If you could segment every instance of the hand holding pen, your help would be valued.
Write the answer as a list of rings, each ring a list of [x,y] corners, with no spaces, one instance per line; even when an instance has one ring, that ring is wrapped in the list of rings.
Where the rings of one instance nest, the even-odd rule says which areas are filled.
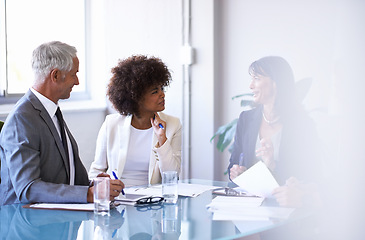
[[[230,179],[232,180],[237,177],[245,171],[248,169],[244,166],[244,155],[242,152],[239,157],[239,164],[235,164],[231,167],[230,172]]]
[[[161,119],[157,113],[155,113],[152,120],[151,121],[152,126],[156,126],[157,128],[157,124],[160,129],[165,129],[164,125],[162,124],[163,122],[166,126],[166,123],[163,121]]]
[[[113,170],[112,173],[115,179],[118,180],[118,176],[117,175]],[[123,189],[121,191],[122,195],[124,195],[125,197],[125,193]]]
[[[166,129],[165,131],[166,126],[166,122],[161,119],[157,113],[155,113],[153,117],[152,119],[151,117],[151,124],[154,130],[154,132],[158,140],[158,142],[156,146],[157,148],[161,146],[165,143],[167,139],[166,134]]]

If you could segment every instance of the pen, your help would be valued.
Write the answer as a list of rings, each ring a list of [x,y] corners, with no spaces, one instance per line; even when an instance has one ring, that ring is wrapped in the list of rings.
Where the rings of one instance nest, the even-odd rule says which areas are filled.
[[[115,172],[113,170],[112,173],[115,179],[119,179],[118,178]],[[123,195],[125,195],[123,188],[121,192]]]
[[[115,234],[116,234],[118,229],[115,229],[113,233],[112,234],[112,238],[114,238]]]
[[[239,166],[244,166],[244,155],[243,151],[240,155],[239,160]]]
[[[159,122],[159,127],[162,129],[164,129],[163,125],[160,123]],[[153,118],[154,120],[155,118],[155,114]]]

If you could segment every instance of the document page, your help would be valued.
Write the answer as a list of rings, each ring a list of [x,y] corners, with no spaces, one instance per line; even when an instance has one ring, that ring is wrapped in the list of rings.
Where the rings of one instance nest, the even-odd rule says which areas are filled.
[[[261,161],[260,161],[244,172],[233,180],[233,182],[243,189],[250,193],[255,195],[264,197],[268,197],[272,195],[272,191],[277,187],[279,187],[279,185],[265,164]]]
[[[196,184],[180,183],[179,181],[178,186],[178,195],[180,196],[195,197],[206,191],[220,188],[220,187],[205,185]],[[156,185],[152,185],[148,187],[135,187],[125,188],[124,190],[126,194],[138,194],[154,196],[161,196],[162,194],[162,186],[163,185],[160,184]]]
[[[236,221],[240,220],[249,221],[266,221],[270,219],[287,219],[294,212],[295,208],[272,207],[265,207],[262,206],[258,207],[247,207],[239,208],[234,210],[228,207],[213,211],[213,220],[223,220]]]
[[[114,204],[117,205],[121,204],[126,205],[135,205],[137,201],[144,198],[150,197],[153,195],[145,195],[135,194],[127,193],[124,195],[120,194],[119,196],[114,199]]]
[[[37,203],[33,204],[29,204],[22,206],[26,208],[39,209],[44,209],[63,210],[67,210],[86,211],[94,211],[94,203],[77,204],[59,203]]]

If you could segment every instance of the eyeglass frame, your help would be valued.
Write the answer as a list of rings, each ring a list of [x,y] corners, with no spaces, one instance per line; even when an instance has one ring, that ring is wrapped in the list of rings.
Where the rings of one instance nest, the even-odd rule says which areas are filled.
[[[136,205],[140,206],[154,204],[161,203],[164,199],[163,197],[157,196],[152,196],[150,197],[146,197],[139,199],[136,201]],[[153,199],[159,199],[154,201],[153,200]]]

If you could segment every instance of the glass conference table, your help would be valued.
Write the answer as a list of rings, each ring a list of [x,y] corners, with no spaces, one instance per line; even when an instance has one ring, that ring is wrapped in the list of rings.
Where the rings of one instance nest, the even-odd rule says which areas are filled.
[[[98,216],[91,212],[81,211],[47,210],[22,208],[22,204],[9,205],[0,207],[1,219],[0,231],[2,239],[75,239],[200,239],[235,239],[259,233],[263,233],[289,226],[293,224],[298,225],[309,217],[309,212],[296,209],[289,219],[281,220],[273,219],[269,221],[213,221],[211,212],[207,211],[206,205],[215,197],[210,190],[196,197],[179,197],[178,203],[174,205],[151,205],[147,207],[119,206],[111,210],[111,217]],[[192,179],[182,181],[187,183],[211,185],[225,187],[231,183],[214,181]]]

